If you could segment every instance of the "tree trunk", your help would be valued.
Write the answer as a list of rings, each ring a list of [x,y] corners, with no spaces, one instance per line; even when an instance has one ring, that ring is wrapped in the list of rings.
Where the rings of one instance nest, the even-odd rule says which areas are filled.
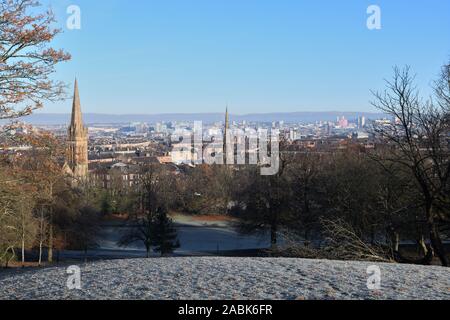
[[[399,247],[400,239],[399,234],[398,232],[394,232],[393,247],[394,251],[397,252],[399,251]]]
[[[49,239],[48,246],[48,262],[51,263],[53,262],[53,216],[53,209],[50,205],[49,212]],[[49,193],[51,198],[53,199],[53,184],[50,184],[50,189]]]
[[[22,207],[22,227],[21,244],[21,251],[22,255],[21,259],[22,263],[22,268],[26,267],[25,266],[25,221],[24,210]]]
[[[40,267],[42,263],[42,251],[43,247],[44,231],[44,222],[43,209],[41,206],[41,214],[40,225],[40,229],[39,248],[39,253],[38,266]]]
[[[423,234],[420,239],[417,241],[419,246],[420,253],[425,256],[428,254],[428,249],[425,242]]]
[[[431,203],[426,205],[426,209],[427,219],[430,236],[431,245],[434,250],[434,253],[437,255],[441,262],[442,266],[448,267],[449,263],[448,259],[446,255],[445,249],[441,240],[438,229],[434,220],[434,215],[432,205]]]
[[[39,255],[38,266],[40,267],[42,263],[42,249],[43,245],[42,241],[40,241],[39,246]]]
[[[12,247],[6,251],[12,250],[11,251],[12,254],[10,258],[6,260],[5,265],[6,270],[9,266],[10,261],[14,258],[16,254],[15,253],[14,247]]]
[[[150,243],[146,241],[145,243],[146,251],[146,258],[149,258],[150,256],[150,251],[151,247]]]
[[[448,259],[446,255],[445,249],[442,242],[438,231],[436,226],[433,224],[430,228],[430,237],[431,243],[436,254],[439,258],[441,262],[442,266],[448,267],[449,263]]]
[[[48,262],[51,263],[53,262],[53,226],[50,222],[49,228],[48,251]]]
[[[24,234],[22,237],[22,246],[21,250],[22,254],[22,260],[21,258],[22,264],[22,268],[26,267],[25,266],[25,245]]]
[[[271,248],[276,248],[277,244],[277,225],[272,223],[270,232],[271,234]]]

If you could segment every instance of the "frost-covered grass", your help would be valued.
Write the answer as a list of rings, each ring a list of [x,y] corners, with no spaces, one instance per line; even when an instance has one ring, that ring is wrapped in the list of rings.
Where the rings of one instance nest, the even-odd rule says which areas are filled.
[[[65,267],[53,267],[42,269],[0,271],[0,299],[234,299],[450,299],[450,269],[436,266],[421,266],[390,264],[377,264],[381,270],[381,290],[370,291],[367,287],[367,267],[373,263],[278,258],[227,258],[183,257],[177,258],[139,259],[104,261],[80,266],[82,290],[68,290],[66,286],[67,276]]]

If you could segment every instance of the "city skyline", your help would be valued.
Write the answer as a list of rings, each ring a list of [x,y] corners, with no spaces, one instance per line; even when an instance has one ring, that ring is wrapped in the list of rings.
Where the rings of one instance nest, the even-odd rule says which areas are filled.
[[[382,113],[358,112],[344,112],[332,111],[330,112],[304,112],[282,113],[262,113],[246,114],[242,115],[230,112],[230,117],[233,122],[247,122],[266,123],[282,121],[286,123],[299,123],[303,124],[312,123],[323,121],[335,121],[337,117],[344,117],[353,121],[362,116],[372,120],[386,118],[390,117]],[[185,122],[201,121],[207,123],[222,122],[225,112],[210,113],[172,114],[168,113],[154,114],[109,114],[83,113],[83,119],[88,124],[121,124],[130,123]],[[60,125],[67,124],[70,119],[70,113],[37,113],[21,118],[23,122],[35,125]]]
[[[149,302],[148,310],[182,318],[278,317],[283,310],[296,315],[306,300],[450,300],[450,27],[450,1],[372,0],[345,1],[327,0],[149,0],[145,1],[39,0],[0,0],[0,301],[108,300]],[[162,299],[162,310],[154,309]]]
[[[79,78],[86,113],[101,113],[124,114],[123,110],[135,114],[222,112],[228,102],[231,111],[238,110],[240,114],[257,113],[311,111],[376,111],[370,105],[371,91],[384,88],[383,79],[391,77],[393,65],[411,65],[424,96],[428,96],[431,82],[437,75],[450,50],[450,45],[442,40],[450,37],[450,24],[445,17],[450,8],[450,3],[435,0],[432,5],[421,3],[376,1],[381,10],[381,30],[369,30],[366,25],[370,2],[350,3],[287,1],[282,5],[264,1],[240,3],[236,1],[214,2],[198,1],[188,4],[177,1],[169,5],[159,1],[144,2],[125,7],[122,1],[110,1],[106,4],[80,0],[76,2],[45,0],[43,4],[52,6],[63,33],[58,36],[55,43],[72,53],[73,60],[58,67],[56,77],[65,81],[71,88],[75,77]],[[68,30],[66,25],[68,5],[78,5],[81,13],[81,30]],[[65,101],[47,105],[41,112],[52,113],[67,113]]]

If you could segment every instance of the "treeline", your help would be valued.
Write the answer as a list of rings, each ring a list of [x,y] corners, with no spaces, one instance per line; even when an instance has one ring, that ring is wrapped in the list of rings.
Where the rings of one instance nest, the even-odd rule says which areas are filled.
[[[0,132],[2,152],[0,159],[0,263],[6,264],[18,255],[18,247],[21,252],[22,261],[25,262],[25,250],[37,246],[40,252],[38,260],[41,264],[43,248],[48,246],[48,260],[53,261],[53,248],[59,244],[54,242],[61,236],[58,232],[64,229],[66,234],[73,235],[72,229],[56,219],[62,216],[55,213],[63,211],[71,212],[70,220],[80,221],[81,211],[79,207],[82,196],[72,192],[61,175],[58,159],[60,153],[53,137],[44,135],[38,136],[27,135],[23,136],[12,134],[13,138],[25,140],[14,142],[32,146],[31,154],[25,155],[23,151],[12,155],[7,152],[9,144],[8,134],[15,131],[14,127],[10,133],[6,128]],[[0,119],[13,121],[19,118],[30,114],[35,110],[41,108],[45,102],[61,100],[65,98],[65,84],[52,77],[57,65],[70,59],[70,55],[63,50],[51,46],[53,39],[62,31],[53,27],[54,17],[52,12],[41,7],[34,0],[0,0]]]
[[[279,173],[272,176],[262,176],[257,166],[215,166],[203,165],[193,168],[185,167],[182,172],[173,171],[171,166],[149,165],[141,167],[139,184],[131,188],[124,185],[120,174],[112,180],[111,188],[103,191],[87,183],[75,182],[63,173],[64,145],[51,135],[44,133],[13,135],[14,143],[31,146],[30,150],[13,153],[3,152],[0,160],[0,262],[6,264],[12,259],[19,256],[25,264],[25,251],[32,248],[39,252],[38,263],[42,263],[44,252],[50,262],[54,259],[54,249],[70,249],[87,250],[95,246],[100,218],[115,213],[129,215],[119,244],[125,246],[137,241],[145,244],[148,256],[153,249],[163,255],[172,253],[179,245],[176,232],[168,212],[179,211],[194,214],[213,213],[234,215],[239,222],[237,228],[244,233],[270,233],[273,252],[311,257],[392,261],[430,264],[435,256],[444,265],[449,265],[445,244],[450,235],[450,66],[443,67],[441,78],[435,83],[435,94],[432,100],[422,101],[415,90],[413,80],[408,69],[395,69],[394,77],[383,93],[375,93],[374,106],[396,119],[391,125],[375,125],[371,133],[376,142],[376,148],[369,151],[357,144],[350,144],[347,149],[333,152],[318,152],[281,148]],[[415,242],[420,258],[405,257],[399,248],[402,242]]]
[[[394,69],[394,76],[382,93],[374,93],[373,105],[393,119],[391,124],[374,125],[371,131],[376,147],[368,150],[356,143],[350,145],[346,150],[318,152],[307,150],[290,150],[281,145],[280,170],[275,176],[261,176],[259,167],[247,166],[200,165],[194,168],[186,168],[179,174],[168,173],[167,169],[147,169],[137,192],[114,192],[122,195],[116,203],[128,203],[140,206],[131,210],[133,224],[138,227],[122,239],[123,244],[142,240],[150,251],[152,222],[162,212],[164,217],[171,210],[194,214],[231,214],[241,222],[236,226],[243,233],[269,232],[274,252],[312,257],[393,261],[430,264],[435,256],[445,266],[450,265],[444,242],[450,237],[450,66],[446,64],[434,86],[434,96],[427,100],[421,99],[416,90],[409,68]],[[409,257],[400,251],[401,242],[415,244],[418,253]],[[168,247],[175,247],[173,232],[171,236]]]
[[[391,260],[428,264],[436,256],[444,266],[449,266],[449,260],[443,241],[449,239],[450,229],[450,66],[446,64],[434,86],[434,96],[427,100],[421,99],[416,90],[409,68],[395,69],[393,80],[388,82],[386,90],[380,93],[374,93],[373,105],[396,120],[392,124],[374,125],[371,134],[376,142],[376,150],[366,150],[356,144],[338,152],[286,151],[281,153],[281,168],[278,174],[273,176],[261,176],[258,168],[250,167],[202,166],[189,170],[179,184],[179,203],[184,211],[194,213],[231,213],[241,220],[239,229],[244,232],[269,232],[273,248],[278,244],[282,234],[286,243],[295,244],[299,238],[306,244],[316,244],[315,248],[297,248],[297,252],[324,257]],[[416,243],[421,256],[418,260],[405,257],[400,253],[399,246],[402,241]]]
[[[274,254],[343,259],[376,260],[421,263],[429,263],[438,250],[430,240],[430,231],[437,230],[439,239],[450,239],[450,209],[445,202],[449,200],[448,184],[442,195],[442,204],[436,205],[435,218],[432,225],[427,217],[425,200],[420,186],[413,175],[400,164],[384,160],[395,150],[388,148],[367,151],[359,146],[355,145],[345,150],[326,153],[303,152],[282,154],[282,167],[279,173],[273,176],[261,176],[259,168],[250,166],[235,167],[219,166],[199,166],[178,177],[176,206],[174,210],[197,214],[228,214],[237,218],[237,229],[244,234],[260,233],[270,237]],[[422,258],[413,260],[405,257],[399,252],[401,241],[415,244]]]
[[[20,152],[11,153],[3,152],[0,158],[0,263],[7,266],[9,262],[19,256],[23,264],[31,259],[26,259],[26,251],[31,250],[38,253],[36,261],[40,266],[43,262],[45,256],[47,262],[54,262],[54,249],[59,250],[65,248],[84,250],[95,246],[95,238],[100,216],[100,207],[101,191],[91,189],[81,182],[78,183],[64,173],[63,166],[65,149],[63,144],[50,134],[44,132],[40,133],[33,132],[28,134],[15,134],[8,137],[14,139],[11,143],[30,146],[28,150]],[[7,143],[8,132],[4,132],[3,142]]]

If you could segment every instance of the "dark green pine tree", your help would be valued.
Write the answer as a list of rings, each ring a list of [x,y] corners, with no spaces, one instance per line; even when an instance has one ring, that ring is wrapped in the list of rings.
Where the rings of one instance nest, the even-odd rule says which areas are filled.
[[[177,236],[177,231],[173,224],[173,221],[169,218],[167,214],[167,210],[163,208],[159,208],[155,218],[152,222],[152,244],[155,248],[154,249],[155,252],[160,252],[162,256],[173,253],[175,249],[180,247],[179,239],[178,241]]]

